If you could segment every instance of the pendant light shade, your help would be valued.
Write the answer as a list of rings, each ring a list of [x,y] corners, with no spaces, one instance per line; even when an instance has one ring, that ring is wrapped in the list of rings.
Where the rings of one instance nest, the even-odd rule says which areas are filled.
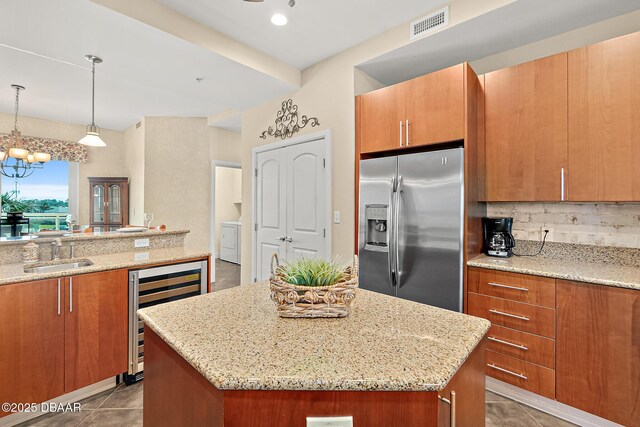
[[[98,147],[105,147],[106,143],[100,138],[99,132],[99,128],[94,125],[88,125],[86,136],[81,139],[79,143],[87,146]]]
[[[100,138],[100,129],[95,124],[95,65],[103,62],[102,59],[94,55],[85,55],[86,60],[92,63],[92,122],[87,128],[86,136],[81,139],[79,143],[87,146],[98,147],[105,147],[106,143]]]

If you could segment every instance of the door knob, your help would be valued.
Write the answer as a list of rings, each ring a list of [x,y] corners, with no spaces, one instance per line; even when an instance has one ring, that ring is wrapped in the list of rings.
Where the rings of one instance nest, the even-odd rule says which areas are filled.
[[[290,241],[291,243],[293,239],[291,237],[287,237],[285,240],[285,241],[290,243]]]
[[[285,241],[286,239],[286,237],[284,236],[282,236],[278,238],[275,240]]]

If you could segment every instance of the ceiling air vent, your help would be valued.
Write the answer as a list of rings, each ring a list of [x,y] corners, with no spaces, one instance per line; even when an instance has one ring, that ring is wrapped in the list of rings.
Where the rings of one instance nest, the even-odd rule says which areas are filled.
[[[449,22],[449,6],[447,6],[415,21],[410,24],[410,40],[415,40],[425,36],[441,28],[448,26]]]

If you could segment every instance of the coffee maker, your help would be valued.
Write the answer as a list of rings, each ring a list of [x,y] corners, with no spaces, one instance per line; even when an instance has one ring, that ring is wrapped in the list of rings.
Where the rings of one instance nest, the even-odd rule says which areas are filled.
[[[484,245],[483,250],[486,255],[506,258],[513,256],[512,248],[515,247],[515,242],[512,231],[513,218],[483,218],[482,221],[483,225]]]

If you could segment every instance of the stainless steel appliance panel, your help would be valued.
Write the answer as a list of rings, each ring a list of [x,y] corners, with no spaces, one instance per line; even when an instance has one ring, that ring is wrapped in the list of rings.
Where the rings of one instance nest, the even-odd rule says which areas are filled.
[[[397,157],[387,157],[374,159],[362,160],[360,164],[359,213],[359,280],[361,288],[378,292],[389,295],[395,295],[393,272],[393,239],[392,209],[394,195],[393,191],[397,172]]]
[[[138,309],[207,293],[208,277],[208,261],[196,261],[159,267],[131,270],[129,275],[129,363],[127,375],[124,380],[128,383],[140,378],[144,367],[144,327],[137,314]]]
[[[399,267],[397,279],[397,296],[406,299],[456,311],[462,311],[463,173],[463,148],[457,148],[432,152],[402,155],[398,157],[397,228],[397,263]]]

